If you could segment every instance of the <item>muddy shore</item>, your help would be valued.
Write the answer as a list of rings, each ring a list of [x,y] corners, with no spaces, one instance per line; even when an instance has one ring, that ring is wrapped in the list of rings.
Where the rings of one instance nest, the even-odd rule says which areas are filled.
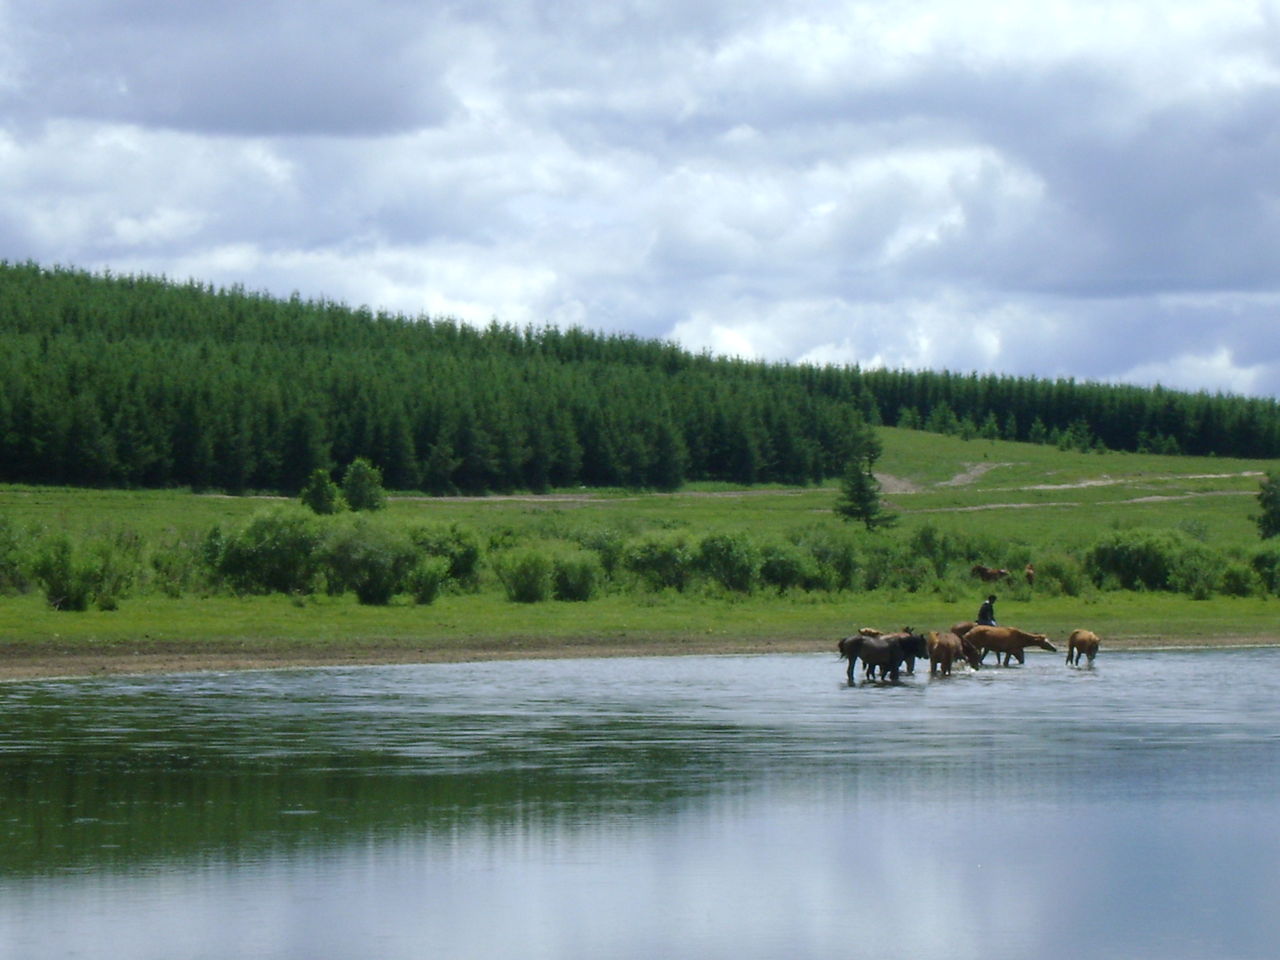
[[[130,650],[114,648],[107,651],[0,647],[0,682],[93,676],[384,665],[527,659],[639,656],[712,655],[833,652],[828,638],[746,639],[738,641],[692,637],[650,640],[642,647],[605,640],[521,639],[495,645],[448,649],[353,646],[346,648],[329,646],[318,652],[271,648]],[[1214,648],[1278,646],[1279,636],[1224,636],[1204,638],[1121,637],[1105,641],[1100,658],[1109,651],[1170,648]],[[1030,656],[1051,655],[1032,650]]]

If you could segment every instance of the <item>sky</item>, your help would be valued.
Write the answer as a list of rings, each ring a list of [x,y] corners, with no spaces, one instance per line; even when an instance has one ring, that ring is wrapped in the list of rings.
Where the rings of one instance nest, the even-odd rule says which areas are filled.
[[[766,360],[1118,382],[1264,396],[1280,394],[1280,0],[880,0],[357,0],[0,0],[0,259],[201,281],[420,316],[584,328],[674,341],[690,349]]]

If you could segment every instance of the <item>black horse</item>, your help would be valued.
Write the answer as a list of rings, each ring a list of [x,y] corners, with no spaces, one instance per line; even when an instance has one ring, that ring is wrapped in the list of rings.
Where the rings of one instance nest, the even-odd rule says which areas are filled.
[[[927,657],[927,641],[923,635],[908,633],[874,636],[858,635],[842,638],[837,645],[841,658],[848,659],[847,680],[851,686],[854,682],[853,676],[857,659],[863,659],[866,679],[874,679],[875,670],[879,667],[881,680],[899,681],[902,664],[907,663],[907,673],[913,672],[915,658]]]

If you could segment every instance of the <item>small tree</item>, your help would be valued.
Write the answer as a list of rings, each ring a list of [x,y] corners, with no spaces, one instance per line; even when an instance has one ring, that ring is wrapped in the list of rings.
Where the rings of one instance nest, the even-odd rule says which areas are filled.
[[[896,515],[886,512],[880,498],[880,485],[872,469],[882,450],[881,444],[870,427],[863,427],[852,440],[850,455],[841,482],[841,493],[834,508],[836,513],[847,521],[861,521],[868,530],[890,526],[897,520]]]
[[[1257,495],[1261,513],[1254,518],[1262,538],[1266,539],[1280,534],[1280,473],[1268,471]]]
[[[346,469],[342,483],[342,492],[351,510],[378,510],[385,507],[385,493],[383,489],[381,472],[365,458],[357,458]]]
[[[332,481],[327,470],[318,467],[312,474],[301,493],[301,502],[317,514],[327,515],[336,513],[346,509],[346,502],[339,487]]]

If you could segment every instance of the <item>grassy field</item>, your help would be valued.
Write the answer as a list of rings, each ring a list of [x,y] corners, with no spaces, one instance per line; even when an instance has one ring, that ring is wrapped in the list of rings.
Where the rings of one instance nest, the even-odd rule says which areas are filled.
[[[490,580],[475,594],[448,594],[424,607],[402,598],[385,607],[361,606],[350,596],[262,597],[133,595],[113,611],[62,612],[51,609],[38,592],[0,598],[0,666],[11,675],[106,669],[178,669],[191,665],[451,659],[488,656],[834,649],[835,639],[863,625],[936,629],[973,616],[986,587],[957,578],[942,592],[756,592],[752,594],[610,592],[586,603],[512,604]],[[1033,560],[1052,552],[1082,551],[1110,530],[1177,531],[1229,556],[1245,556],[1260,545],[1253,516],[1261,475],[1276,462],[1061,452],[1053,448],[886,429],[878,474],[899,524],[891,533],[865,536],[908,538],[926,524],[941,534],[987,538]],[[561,491],[547,496],[436,499],[394,495],[380,519],[400,526],[432,520],[463,524],[487,543],[568,540],[583,529],[606,526],[630,535],[667,530],[700,537],[721,531],[781,540],[807,529],[841,525],[832,512],[836,488],[738,489],[702,486],[671,494],[638,494],[627,491]],[[1079,596],[1048,595],[1019,584],[1001,587],[1000,620],[1062,638],[1072,627],[1087,626],[1104,637],[1104,647],[1175,643],[1274,642],[1280,635],[1280,600],[1258,596],[1194,600],[1178,594],[1090,590]],[[274,498],[205,495],[182,491],[116,491],[0,486],[0,514],[23,528],[83,533],[127,528],[149,542],[200,536],[216,523],[230,529],[245,522]]]

